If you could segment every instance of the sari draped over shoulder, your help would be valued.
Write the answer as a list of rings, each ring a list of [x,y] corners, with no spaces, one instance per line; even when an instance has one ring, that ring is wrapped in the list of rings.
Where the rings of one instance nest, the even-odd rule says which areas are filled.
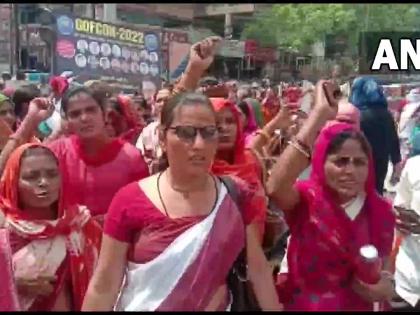
[[[4,228],[0,228],[0,264],[1,268],[0,279],[1,283],[0,290],[0,312],[13,311],[20,311],[20,309],[14,277],[12,263],[12,256],[10,244],[10,240],[9,231]]]
[[[253,192],[254,196],[252,203],[255,211],[259,213],[255,216],[255,221],[258,225],[261,239],[263,238],[265,226],[265,222],[267,213],[267,200],[264,187],[262,181],[262,167],[253,152],[245,148],[245,139],[242,126],[240,120],[240,115],[238,110],[235,105],[229,101],[222,98],[210,98],[216,113],[226,108],[232,111],[237,125],[237,133],[233,155],[233,163],[217,157],[216,158],[212,166],[212,172],[217,176],[230,175],[235,176],[247,183],[249,190]]]
[[[232,200],[227,198],[227,188],[222,184],[216,204],[212,212],[202,220],[194,224],[179,235],[156,257],[146,263],[135,263],[129,260],[123,286],[115,308],[118,311],[204,311],[219,288],[223,286],[235,260],[245,244],[245,233],[244,224],[241,214]],[[220,306],[221,310],[228,308],[229,300]]]
[[[0,188],[0,213],[3,218],[3,227],[9,231],[12,247],[12,258],[14,277],[27,280],[36,279],[41,276],[56,277],[53,291],[48,297],[34,296],[29,296],[19,291],[18,298],[21,310],[29,311],[48,311],[53,309],[63,289],[70,281],[73,310],[80,310],[87,287],[97,262],[101,238],[101,227],[91,218],[89,210],[85,207],[69,204],[69,197],[70,192],[66,187],[66,174],[64,169],[60,168],[62,182],[57,214],[58,220],[33,220],[28,210],[19,208],[18,191],[18,184],[20,165],[23,153],[29,148],[40,147],[50,150],[40,144],[26,144],[16,149],[10,157],[6,165]]]
[[[349,130],[357,132],[357,128],[346,123],[338,123],[323,129],[316,142],[312,162],[312,170],[309,180],[303,181],[298,181],[296,185],[301,197],[300,203],[290,214],[286,214],[291,233],[287,256],[288,267],[287,280],[278,287],[280,298],[285,304],[285,310],[319,311],[366,310],[373,310],[373,305],[365,301],[352,290],[351,286],[360,247],[368,244],[372,244],[377,248],[381,259],[390,256],[394,237],[395,219],[390,203],[376,193],[372,156],[369,157],[369,173],[365,188],[366,198],[362,209],[358,216],[352,221],[337,201],[332,190],[327,186],[323,168],[330,142],[340,133]]]

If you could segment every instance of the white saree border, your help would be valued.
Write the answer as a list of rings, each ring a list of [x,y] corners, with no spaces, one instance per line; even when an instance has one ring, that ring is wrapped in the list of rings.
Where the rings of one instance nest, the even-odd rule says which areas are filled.
[[[164,251],[151,261],[144,264],[137,264],[128,262],[124,284],[121,291],[116,305],[114,309],[117,311],[155,311],[167,298],[171,293],[188,268],[192,265],[200,253],[207,240],[220,207],[227,193],[226,187],[222,185],[215,208],[205,219],[187,230],[175,239]]]

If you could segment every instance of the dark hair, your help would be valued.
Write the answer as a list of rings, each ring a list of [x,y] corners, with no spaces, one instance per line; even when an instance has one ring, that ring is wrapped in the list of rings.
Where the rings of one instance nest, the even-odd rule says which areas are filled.
[[[12,79],[12,75],[11,77],[10,73],[5,72],[1,74],[1,76],[4,81],[10,80]]]
[[[161,130],[166,131],[171,125],[174,119],[177,108],[184,106],[190,106],[199,105],[204,106],[208,108],[215,114],[214,109],[208,97],[201,93],[191,92],[187,92],[178,94],[170,99],[168,103],[163,106],[161,113],[160,120],[160,124]],[[166,169],[169,165],[166,153],[164,152],[159,162],[159,170],[162,171]]]
[[[123,112],[120,104],[117,98],[115,97],[111,97],[113,98],[110,98],[107,104],[110,108],[114,110],[120,114],[123,115]]]
[[[23,152],[22,157],[23,158],[30,156],[37,155],[41,155],[45,154],[50,155],[58,162],[58,161],[56,157],[52,151],[46,147],[40,146],[34,146],[28,148]]]
[[[371,150],[371,148],[367,140],[363,134],[359,132],[352,130],[346,130],[346,131],[339,133],[330,143],[327,149],[327,155],[335,154],[336,153],[340,150],[342,146],[345,141],[351,139],[355,140],[359,142],[364,153],[368,156],[370,156]]]
[[[249,108],[247,102],[243,101],[242,101],[238,103],[238,107],[246,117],[248,119],[249,119],[250,113]]]
[[[146,100],[143,96],[135,96],[133,99],[133,103],[135,104],[139,104],[141,108],[146,110],[150,108]]]
[[[23,112],[23,108],[24,104],[28,104],[34,99],[41,96],[41,92],[34,84],[27,85],[19,87],[13,94],[12,99],[11,99],[14,105],[14,107],[15,115],[21,118],[23,118],[24,113]]]
[[[16,74],[16,80],[26,80],[26,74],[24,72],[20,71],[19,70]]]
[[[103,112],[104,112],[105,107],[106,103],[106,99],[110,96],[108,91],[107,92],[102,89],[93,89],[82,86],[79,86],[75,87],[70,87],[64,94],[61,100],[61,109],[63,114],[66,115],[68,110],[68,106],[71,99],[72,98],[77,95],[83,93],[88,95],[95,100]]]
[[[198,86],[201,87],[211,86],[215,86],[219,84],[219,81],[214,77],[207,76],[199,80]]]

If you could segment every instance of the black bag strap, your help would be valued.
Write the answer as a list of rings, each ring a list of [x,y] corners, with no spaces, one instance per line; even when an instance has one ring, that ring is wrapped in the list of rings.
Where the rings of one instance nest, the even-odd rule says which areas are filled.
[[[234,181],[231,177],[225,175],[220,177],[221,182],[226,186],[229,195],[232,199],[236,205],[238,209],[241,213],[241,217],[243,218],[242,213],[242,208],[241,206],[239,192],[236,185]]]
[[[219,176],[221,182],[226,186],[228,193],[236,205],[239,211],[244,224],[245,233],[244,237],[245,245],[244,247],[238,256],[234,264],[234,271],[241,280],[242,281],[247,281],[247,262],[246,239],[246,226],[243,218],[240,194],[238,188],[236,184],[232,178],[228,176]]]

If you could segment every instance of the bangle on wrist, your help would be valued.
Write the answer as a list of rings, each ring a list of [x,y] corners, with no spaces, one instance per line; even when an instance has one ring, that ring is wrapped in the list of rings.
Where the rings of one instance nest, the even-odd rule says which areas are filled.
[[[311,155],[312,151],[312,147],[304,142],[304,141],[301,140],[295,136],[295,137],[292,138],[292,142],[293,141],[297,143],[303,148]]]
[[[302,154],[310,161],[311,159],[311,152],[305,148],[302,144],[295,140],[287,141],[288,145],[290,145],[295,149]]]

